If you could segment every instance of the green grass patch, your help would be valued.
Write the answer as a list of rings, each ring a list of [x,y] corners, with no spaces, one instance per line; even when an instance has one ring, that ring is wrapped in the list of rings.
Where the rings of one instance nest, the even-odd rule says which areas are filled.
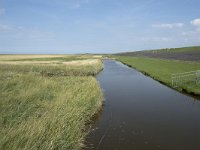
[[[186,72],[189,71],[200,70],[200,63],[196,62],[179,61],[173,60],[166,60],[151,58],[141,57],[137,57],[119,56],[115,56],[118,60],[124,63],[129,65],[134,68],[146,74],[147,74],[153,78],[164,83],[169,86],[173,86],[171,84],[171,74],[178,73]],[[200,95],[200,87],[194,83],[189,83],[191,84],[183,84],[177,89],[180,90],[185,90],[189,93],[193,93],[199,95]]]

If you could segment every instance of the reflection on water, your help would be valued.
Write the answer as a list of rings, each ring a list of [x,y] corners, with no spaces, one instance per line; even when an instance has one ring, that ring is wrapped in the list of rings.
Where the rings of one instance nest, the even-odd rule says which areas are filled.
[[[92,132],[88,135],[85,149],[118,150],[154,150],[158,149],[165,150],[200,150],[200,101],[196,101],[196,99],[189,97],[173,90],[130,68],[118,62],[110,60],[104,60],[104,70],[99,74],[97,78],[104,92],[105,104],[103,110],[98,118],[94,123]]]

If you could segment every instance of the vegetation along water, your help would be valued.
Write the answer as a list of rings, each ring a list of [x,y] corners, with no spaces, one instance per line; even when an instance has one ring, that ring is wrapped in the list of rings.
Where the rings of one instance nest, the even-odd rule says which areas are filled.
[[[29,56],[31,60],[27,60],[27,56],[19,55],[17,56],[10,55],[6,56],[2,56],[0,63],[0,111],[0,149],[23,149],[27,150],[36,149],[78,149],[83,146],[82,144],[87,133],[86,124],[101,107],[103,98],[101,90],[94,76],[104,67],[99,59],[94,59],[93,56],[86,57],[78,56],[71,58],[73,56],[67,56],[48,58],[44,56],[36,56],[36,58],[31,58],[35,56]],[[72,62],[65,62],[66,58],[68,60],[75,60]]]

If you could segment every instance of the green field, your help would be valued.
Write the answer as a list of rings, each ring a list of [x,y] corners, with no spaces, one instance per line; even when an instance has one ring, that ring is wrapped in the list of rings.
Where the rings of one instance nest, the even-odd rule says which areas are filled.
[[[184,72],[196,70],[200,70],[200,63],[198,62],[179,61],[177,60],[166,60],[154,58],[143,57],[139,57],[119,56],[113,56],[118,60],[124,63],[129,65],[134,68],[146,74],[159,81],[160,81],[169,86],[172,86],[171,81],[171,74]],[[185,91],[188,93],[197,94],[195,95],[200,95],[200,86],[195,84],[196,83],[188,83],[184,84],[181,84],[177,89],[177,90],[182,91],[184,90]]]
[[[22,56],[19,56],[20,62],[15,56],[15,62],[10,58],[14,56],[6,56],[10,62],[4,62],[0,63],[0,124],[0,149],[24,149],[26,150],[41,149],[47,150],[52,149],[78,149],[82,147],[84,139],[88,131],[86,129],[86,125],[94,115],[101,108],[103,96],[99,85],[94,76],[103,68],[101,60],[95,59],[94,63],[87,63],[87,59],[81,64],[76,62],[71,64],[57,64],[51,63],[51,58],[30,58],[31,60],[36,59],[41,62],[34,63],[34,62],[23,63],[21,59],[26,59]],[[43,60],[48,61],[48,64],[42,64]],[[57,58],[53,58],[53,60],[58,59],[64,61],[58,57]],[[79,58],[73,58],[73,60],[79,60]],[[2,55],[0,58],[4,58]]]

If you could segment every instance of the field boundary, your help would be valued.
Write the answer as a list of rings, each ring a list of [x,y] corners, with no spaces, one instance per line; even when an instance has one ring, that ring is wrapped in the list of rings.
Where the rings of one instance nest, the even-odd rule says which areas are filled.
[[[177,73],[171,75],[171,81],[172,87],[176,88],[180,86],[179,85],[184,83],[191,82],[195,82],[196,85],[199,85],[200,83],[200,70],[195,70],[197,71],[191,71],[187,72]]]

